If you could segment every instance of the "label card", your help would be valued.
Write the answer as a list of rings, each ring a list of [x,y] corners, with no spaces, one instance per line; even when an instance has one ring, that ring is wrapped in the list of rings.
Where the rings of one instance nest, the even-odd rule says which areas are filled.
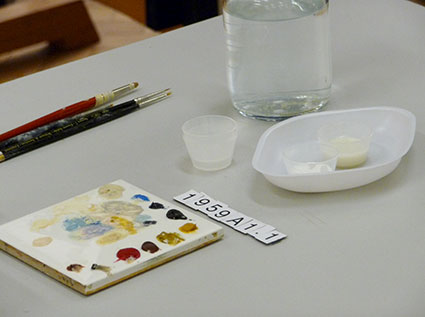
[[[218,221],[222,222],[226,220],[228,218],[238,214],[236,211],[228,207],[227,207],[219,210],[214,213],[209,214],[210,217]]]
[[[186,204],[187,201],[191,201],[190,200],[200,194],[196,191],[192,189],[180,195],[173,197],[173,199],[183,204]]]
[[[217,212],[223,209],[227,208],[227,205],[219,201],[212,200],[210,203],[199,208],[198,210],[205,214],[209,216],[212,214]]]
[[[233,219],[226,219],[223,223],[230,226],[231,227],[235,230],[240,232],[244,234],[247,234],[243,229],[245,225],[254,220],[254,219],[245,215],[241,213],[239,214],[241,215]]]
[[[288,236],[284,234],[277,231],[278,230],[272,230],[274,231],[267,232],[255,237],[257,240],[262,242],[268,245],[279,241],[287,237]]]
[[[216,201],[204,193],[202,193],[200,194],[204,194],[197,199],[194,199],[191,203],[191,204],[196,210],[200,210],[203,207],[209,205],[213,202],[215,202]]]
[[[187,206],[195,210],[199,210],[199,207],[203,206],[205,204],[209,204],[212,199],[201,192],[191,198],[185,202],[186,206]],[[202,201],[202,202],[199,201],[203,200]]]
[[[264,227],[258,228],[253,230],[248,233],[249,235],[255,238],[258,236],[260,236],[264,235],[264,234],[272,231],[276,229],[273,226],[269,225],[265,225]]]
[[[229,216],[225,218],[220,220],[222,223],[227,225],[230,227],[234,228],[238,226],[248,222],[252,220],[252,218],[245,215],[241,213],[234,210],[233,211]]]
[[[287,237],[285,234],[279,232],[272,226],[261,222],[231,208],[226,204],[216,200],[204,193],[202,193],[192,189],[173,198],[175,200],[195,210],[197,210],[203,213],[209,217],[226,225],[241,233],[249,235],[261,242],[268,245],[279,241]]]
[[[248,223],[241,225],[237,226],[237,228],[243,233],[248,234],[251,232],[255,232],[253,231],[257,230],[267,225],[257,220],[254,219]]]

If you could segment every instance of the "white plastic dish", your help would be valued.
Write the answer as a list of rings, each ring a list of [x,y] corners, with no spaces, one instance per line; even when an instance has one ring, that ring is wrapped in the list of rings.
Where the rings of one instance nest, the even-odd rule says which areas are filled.
[[[320,144],[319,142],[311,141],[313,142],[297,143],[285,148],[282,153],[283,161],[286,167],[288,174],[302,174],[323,173],[327,173],[335,170],[339,152],[336,148],[325,144]]]
[[[254,169],[263,174],[265,178],[278,187],[297,192],[322,192],[343,190],[365,185],[375,181],[391,173],[398,165],[401,159],[408,151],[413,143],[416,126],[415,116],[410,112],[401,108],[383,107],[366,108],[315,113],[292,118],[274,125],[264,132],[259,141],[252,162]],[[287,172],[282,155],[284,148],[292,144],[316,140],[318,131],[321,127],[335,121],[360,122],[372,128],[373,134],[367,160],[360,168],[338,170],[324,174],[309,174],[291,175]]]
[[[321,127],[318,132],[318,137],[319,143],[335,147],[339,153],[336,166],[339,168],[352,168],[361,166],[367,159],[369,148],[373,133],[373,128],[359,122],[346,122],[338,121]]]

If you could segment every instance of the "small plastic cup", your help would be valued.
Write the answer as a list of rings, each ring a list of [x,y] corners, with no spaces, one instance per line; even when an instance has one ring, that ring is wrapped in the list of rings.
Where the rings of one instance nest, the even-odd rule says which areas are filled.
[[[229,117],[218,115],[207,115],[191,119],[185,122],[182,127],[183,135],[183,139],[192,162],[195,168],[207,171],[213,171],[222,169],[227,167],[231,164],[234,150],[235,143],[237,138],[237,126],[235,121]]]
[[[296,144],[286,147],[283,152],[283,158],[288,174],[317,174],[335,171],[338,154],[337,149],[331,146],[321,144],[317,142],[308,142],[304,143]]]
[[[335,123],[331,123],[320,128],[318,132],[319,143],[330,145],[338,149],[339,154],[337,162],[337,167],[342,169],[356,167],[364,163],[367,159],[368,154],[373,132],[371,128],[363,124],[350,122],[337,122]]]

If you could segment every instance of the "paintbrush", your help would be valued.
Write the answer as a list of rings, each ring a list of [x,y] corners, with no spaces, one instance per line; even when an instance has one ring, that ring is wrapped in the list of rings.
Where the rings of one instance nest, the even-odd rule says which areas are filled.
[[[109,106],[95,111],[90,111],[86,114],[77,115],[63,120],[59,120],[57,126],[40,135],[24,141],[16,143],[8,147],[0,148],[0,162],[4,161],[17,156],[54,142],[113,120],[130,113],[138,109],[143,108],[169,97],[172,93],[170,89],[160,91],[143,96],[118,105]]]
[[[109,92],[99,94],[91,98],[71,105],[60,109],[25,124],[0,135],[0,142],[4,141],[49,123],[81,113],[89,109],[100,106],[125,94],[138,87],[139,84],[137,82],[133,82],[133,83],[117,88]]]

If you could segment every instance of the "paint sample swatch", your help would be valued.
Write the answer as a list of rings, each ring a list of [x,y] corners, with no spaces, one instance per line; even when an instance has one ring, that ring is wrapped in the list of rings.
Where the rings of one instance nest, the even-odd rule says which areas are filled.
[[[83,294],[88,295],[167,262],[177,257],[207,245],[222,238],[223,232],[221,227],[190,212],[153,195],[124,181],[119,180],[0,226],[0,248],[21,260]]]

